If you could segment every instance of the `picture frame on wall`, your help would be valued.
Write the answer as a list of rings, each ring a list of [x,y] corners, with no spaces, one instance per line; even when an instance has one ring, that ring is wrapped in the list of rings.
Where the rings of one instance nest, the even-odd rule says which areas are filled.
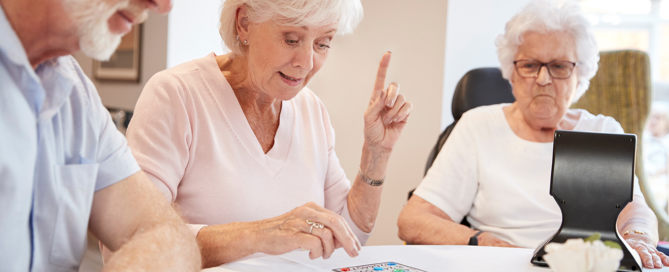
[[[93,67],[93,77],[98,80],[107,81],[116,81],[139,82],[140,78],[141,41],[141,25],[134,25],[131,31],[124,36],[123,36],[120,44],[108,61],[100,61],[94,60]]]

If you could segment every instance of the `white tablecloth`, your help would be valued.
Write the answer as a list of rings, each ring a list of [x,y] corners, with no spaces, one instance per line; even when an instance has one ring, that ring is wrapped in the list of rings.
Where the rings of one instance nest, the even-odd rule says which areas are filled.
[[[328,260],[319,259],[310,260],[307,252],[295,252],[277,256],[264,257],[236,262],[204,270],[208,272],[243,272],[288,271],[292,272],[333,271],[331,269],[384,262],[396,262],[431,272],[454,271],[510,271],[514,272],[537,271],[549,272],[548,268],[533,266],[530,262],[534,249],[505,248],[464,246],[369,246],[363,248],[358,257],[350,258],[342,249],[338,249]],[[645,269],[643,271],[660,271],[669,272],[669,268],[653,270]]]

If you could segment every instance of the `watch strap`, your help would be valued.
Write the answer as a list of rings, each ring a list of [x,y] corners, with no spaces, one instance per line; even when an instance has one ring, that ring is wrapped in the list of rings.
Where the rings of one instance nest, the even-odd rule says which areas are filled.
[[[483,231],[479,230],[476,234],[471,237],[470,238],[468,245],[478,246],[478,237]]]

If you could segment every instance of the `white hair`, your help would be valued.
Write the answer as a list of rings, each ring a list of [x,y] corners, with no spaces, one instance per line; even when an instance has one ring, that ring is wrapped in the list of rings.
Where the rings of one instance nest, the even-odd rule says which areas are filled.
[[[360,0],[224,0],[221,11],[219,32],[225,45],[232,51],[233,55],[239,55],[243,54],[243,49],[237,40],[238,33],[237,32],[236,13],[239,6],[243,5],[247,7],[247,14],[251,22],[256,23],[262,23],[272,19],[280,20],[282,25],[299,26],[321,26],[338,23],[337,30],[337,34],[342,35],[351,33],[362,19],[363,15],[363,10]]]
[[[517,14],[506,24],[505,33],[497,37],[496,42],[498,58],[501,64],[500,69],[504,78],[509,80],[515,71],[513,62],[519,46],[523,43],[523,35],[530,31],[542,33],[561,31],[571,34],[575,40],[578,65],[577,73],[579,81],[573,100],[574,104],[585,92],[589,88],[590,80],[597,73],[599,58],[599,52],[592,25],[586,17],[578,3],[574,1],[550,0],[533,0]]]
[[[133,3],[129,0],[122,0],[115,3],[107,3],[107,1],[75,0],[62,0],[61,3],[77,27],[77,33],[79,37],[79,46],[81,51],[86,55],[97,60],[106,61],[112,56],[121,41],[123,34],[113,34],[109,28],[108,21],[116,12],[122,9],[132,14],[133,18],[140,22],[145,20],[147,16],[146,10],[140,5]]]

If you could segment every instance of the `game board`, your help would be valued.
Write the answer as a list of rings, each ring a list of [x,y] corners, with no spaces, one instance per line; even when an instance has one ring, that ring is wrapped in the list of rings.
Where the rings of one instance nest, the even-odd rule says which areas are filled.
[[[415,268],[398,263],[394,262],[385,262],[379,263],[357,266],[355,266],[333,269],[333,271],[338,272],[354,271],[357,272],[374,272],[378,271],[405,272],[427,272],[427,271]]]

